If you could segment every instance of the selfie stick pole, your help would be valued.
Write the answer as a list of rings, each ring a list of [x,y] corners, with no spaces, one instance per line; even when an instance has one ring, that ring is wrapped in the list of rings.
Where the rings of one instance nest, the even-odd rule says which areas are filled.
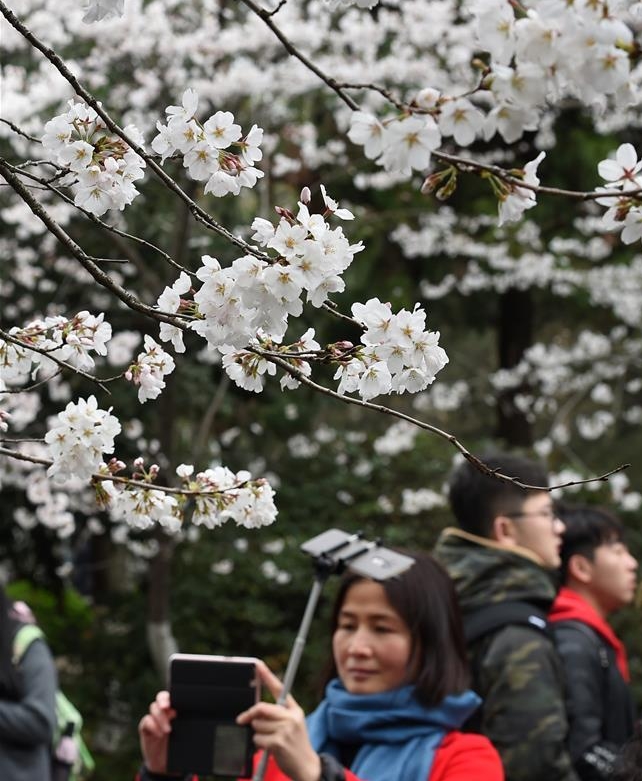
[[[379,543],[365,541],[360,533],[350,534],[333,528],[302,544],[301,550],[313,556],[315,561],[315,578],[309,596],[301,624],[291,652],[277,704],[285,705],[295,677],[307,638],[312,620],[324,583],[331,574],[341,572],[347,567],[364,576],[379,581],[401,574],[415,562],[411,557],[382,548]],[[265,750],[254,774],[252,781],[263,781],[270,754]]]
[[[277,704],[284,705],[291,690],[306,642],[310,627],[324,583],[335,568],[334,562],[325,565],[322,559],[317,564],[317,570],[297,636],[294,642],[284,677],[281,692],[277,700]],[[254,774],[252,781],[263,781],[269,758],[269,752],[265,751]]]

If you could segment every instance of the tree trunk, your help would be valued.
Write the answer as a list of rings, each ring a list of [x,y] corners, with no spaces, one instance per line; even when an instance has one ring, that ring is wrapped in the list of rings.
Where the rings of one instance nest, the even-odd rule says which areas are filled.
[[[175,543],[160,532],[157,536],[160,548],[157,554],[150,563],[148,577],[148,611],[147,634],[148,647],[156,669],[163,680],[167,681],[169,656],[178,650],[177,644],[172,632],[169,600],[172,556]]]
[[[498,327],[497,331],[499,366],[503,369],[511,369],[521,361],[527,348],[531,346],[533,338],[534,307],[531,291],[511,288],[499,296]],[[528,393],[530,389],[527,377],[520,385],[501,391],[497,398],[497,436],[511,446],[531,446],[533,439],[532,426],[523,412],[519,410],[515,404],[515,395],[522,393]]]

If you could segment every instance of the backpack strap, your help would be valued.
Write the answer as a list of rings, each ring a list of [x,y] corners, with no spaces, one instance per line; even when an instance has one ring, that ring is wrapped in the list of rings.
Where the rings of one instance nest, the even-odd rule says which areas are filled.
[[[578,620],[571,619],[559,622],[560,627],[571,628],[580,633],[589,640],[597,655],[602,669],[606,671],[610,666],[610,662],[608,653],[604,644],[597,633],[584,623]],[[555,636],[555,626],[557,622],[552,622],[553,636]]]
[[[526,602],[518,601],[508,601],[487,605],[463,614],[465,640],[467,645],[502,627],[509,625],[525,625],[546,633],[548,629],[547,616],[546,612],[535,606]]]
[[[13,639],[12,656],[12,662],[14,666],[18,665],[33,641],[44,638],[44,633],[40,627],[34,624],[24,624],[19,627]]]

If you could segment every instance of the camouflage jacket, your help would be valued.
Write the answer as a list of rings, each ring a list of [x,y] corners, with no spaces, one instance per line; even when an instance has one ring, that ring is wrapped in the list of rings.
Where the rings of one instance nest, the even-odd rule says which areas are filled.
[[[566,745],[568,726],[565,711],[563,673],[552,639],[546,632],[527,626],[509,624],[486,635],[470,646],[469,653],[473,675],[473,687],[483,699],[479,730],[489,738],[502,756],[507,781],[578,781]],[[551,575],[538,562],[534,554],[524,549],[513,552],[500,548],[491,541],[454,529],[445,529],[439,539],[434,553],[447,569],[454,582],[464,614],[484,605],[509,601],[527,602],[546,611],[555,597],[556,589]]]

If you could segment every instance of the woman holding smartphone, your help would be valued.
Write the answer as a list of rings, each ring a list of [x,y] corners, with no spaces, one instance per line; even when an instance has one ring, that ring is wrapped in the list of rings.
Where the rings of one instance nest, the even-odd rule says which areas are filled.
[[[430,555],[413,554],[416,563],[400,576],[381,583],[348,572],[341,581],[332,616],[332,670],[323,701],[307,718],[291,695],[283,706],[262,701],[239,715],[236,723],[253,726],[255,746],[271,753],[264,781],[469,781],[473,779],[504,781],[500,757],[486,737],[458,731],[481,702],[469,688],[462,624],[454,590],[446,572]],[[173,715],[167,692],[160,692],[138,727],[144,763],[139,781],[165,779],[167,744]],[[256,666],[261,679],[276,700],[281,692],[281,682],[262,662]]]

